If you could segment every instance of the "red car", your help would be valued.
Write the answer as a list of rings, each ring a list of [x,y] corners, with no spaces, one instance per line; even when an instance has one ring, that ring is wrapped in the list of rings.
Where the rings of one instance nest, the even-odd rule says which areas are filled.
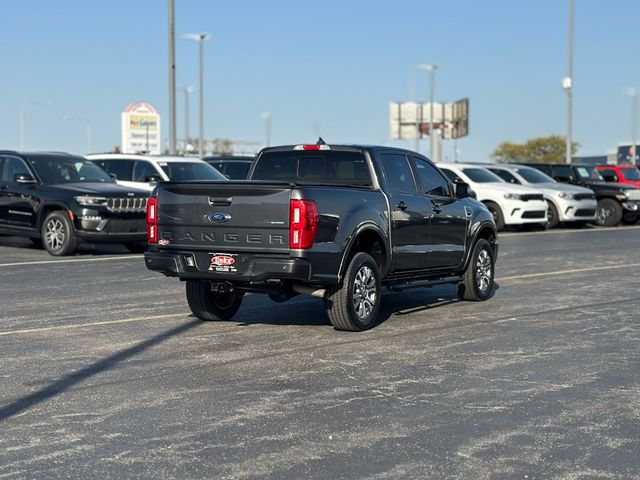
[[[599,165],[595,167],[604,179],[608,182],[615,182],[640,187],[640,172],[636,166],[632,165]]]

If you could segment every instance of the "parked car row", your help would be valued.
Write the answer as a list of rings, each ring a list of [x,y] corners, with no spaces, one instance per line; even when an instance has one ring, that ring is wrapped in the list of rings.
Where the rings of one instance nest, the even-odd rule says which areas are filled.
[[[602,226],[613,226],[621,223],[636,223],[640,217],[640,173],[635,166],[597,166],[554,164],[445,164],[438,165],[452,180],[462,180],[469,184],[479,200],[486,204],[493,215],[499,230],[509,225],[518,226],[537,223],[551,229],[562,223],[568,226],[581,226],[592,223]]]
[[[120,154],[95,154],[82,157],[56,152],[22,153],[11,151],[0,151],[0,234],[20,235],[28,237],[54,255],[68,255],[74,252],[79,241],[122,242],[132,251],[143,251],[146,244],[146,228],[144,216],[147,196],[159,182],[246,180],[257,157],[249,156],[210,156],[203,159],[179,157]],[[537,226],[550,228],[562,223],[568,226],[582,226],[589,222],[604,226],[616,225],[621,222],[635,223],[640,217],[640,172],[633,165],[607,165],[595,166],[552,164],[480,164],[442,163],[437,166],[452,183],[461,182],[468,184],[473,195],[490,210],[499,231],[508,226]]]

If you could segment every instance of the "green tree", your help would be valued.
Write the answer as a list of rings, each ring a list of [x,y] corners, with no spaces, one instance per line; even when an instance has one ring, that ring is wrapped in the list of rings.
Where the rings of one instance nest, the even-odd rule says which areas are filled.
[[[497,163],[565,163],[566,143],[565,137],[558,135],[551,135],[551,136],[535,138],[527,141],[522,144],[507,142],[500,144],[490,156]],[[572,142],[572,155],[575,154],[580,145],[576,142]]]

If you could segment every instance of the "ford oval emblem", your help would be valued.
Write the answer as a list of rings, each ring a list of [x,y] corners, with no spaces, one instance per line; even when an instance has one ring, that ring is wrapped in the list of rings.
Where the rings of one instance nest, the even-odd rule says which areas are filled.
[[[208,215],[207,218],[210,222],[215,223],[221,223],[229,221],[231,219],[231,215],[227,213],[220,212],[216,212]]]

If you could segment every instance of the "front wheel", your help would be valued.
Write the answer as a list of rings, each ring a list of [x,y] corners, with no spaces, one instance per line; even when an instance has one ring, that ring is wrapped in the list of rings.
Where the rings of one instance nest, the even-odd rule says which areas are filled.
[[[617,201],[609,198],[605,198],[598,201],[596,212],[596,223],[600,226],[614,226],[619,224],[623,215],[622,207]]]
[[[558,210],[555,205],[551,202],[547,200],[547,218],[548,216],[547,228],[553,228],[557,227],[560,221],[559,216]]]
[[[74,229],[68,216],[65,211],[53,211],[46,216],[41,229],[41,235],[42,243],[49,254],[56,256],[64,256],[73,254],[77,246],[77,241]]]
[[[204,321],[223,321],[231,319],[237,312],[243,300],[243,294],[236,291],[228,292],[215,292],[211,290],[211,283],[206,280],[187,280],[186,285],[186,295],[189,307],[194,315]]]
[[[345,274],[342,285],[327,290],[326,301],[327,314],[331,323],[336,330],[353,331],[364,331],[374,326],[380,306],[381,298],[381,289],[379,269],[374,259],[366,253],[360,252],[353,257]]]
[[[470,301],[482,301],[486,300],[492,295],[494,287],[494,276],[495,272],[494,263],[494,252],[490,243],[484,239],[479,239],[475,246],[467,269],[464,275],[464,281],[461,285],[461,295],[462,299]]]

